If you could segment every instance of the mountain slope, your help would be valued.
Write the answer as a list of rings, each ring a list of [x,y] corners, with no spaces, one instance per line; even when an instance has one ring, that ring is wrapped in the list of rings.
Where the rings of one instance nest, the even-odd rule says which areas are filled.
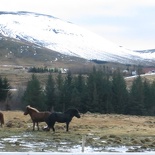
[[[90,60],[95,59],[103,61],[107,61],[123,63],[136,64],[142,64],[154,63],[154,59],[155,57],[154,53],[141,53],[126,49],[115,44],[99,36],[80,27],[68,22],[65,22],[59,19],[52,16],[35,13],[25,12],[0,12],[0,33],[4,36],[35,44],[41,47],[45,47],[54,51],[70,56],[74,56]]]
[[[57,67],[72,67],[88,65],[86,66],[88,66],[94,63],[90,62],[89,62],[85,59],[77,57],[65,55],[49,49],[35,45],[35,44],[27,42],[25,42],[15,39],[7,37],[1,36],[0,37],[0,65],[4,65],[23,66],[40,66]]]

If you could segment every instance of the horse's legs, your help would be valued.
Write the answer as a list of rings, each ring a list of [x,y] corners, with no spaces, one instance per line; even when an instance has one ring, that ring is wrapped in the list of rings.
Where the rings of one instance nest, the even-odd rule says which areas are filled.
[[[55,122],[50,122],[50,124],[48,124],[48,128],[50,129],[51,127],[53,130],[54,133],[55,131],[55,127],[54,129]]]
[[[35,129],[35,122],[33,120],[33,132]]]
[[[69,122],[66,122],[66,130],[68,133],[69,129]]]
[[[37,127],[39,131],[39,123],[37,121]]]
[[[55,122],[51,124],[51,128],[53,129],[53,132],[55,132],[55,127],[54,129]]]
[[[54,133],[55,131],[55,127],[54,129],[55,121],[49,119],[49,120],[46,121],[47,124],[49,129],[52,128]]]

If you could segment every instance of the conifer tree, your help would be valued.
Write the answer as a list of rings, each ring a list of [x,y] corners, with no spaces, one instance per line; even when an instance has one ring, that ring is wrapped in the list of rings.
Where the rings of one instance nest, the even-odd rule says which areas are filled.
[[[3,98],[3,93],[2,84],[3,86],[2,82],[2,78],[0,76],[0,102]]]
[[[103,99],[102,101],[103,93],[102,95],[103,89],[102,85],[103,83],[103,73],[100,69],[98,72],[94,66],[93,71],[94,72],[90,73],[90,74],[87,81],[88,98],[90,100],[88,101],[90,104],[90,109],[91,107],[90,111],[99,112],[101,112],[103,109]]]
[[[98,107],[97,104],[98,104],[97,100],[97,96],[95,95],[97,95],[96,88],[97,90],[96,85],[96,79],[95,81],[96,73],[96,69],[94,66],[93,70],[94,71],[90,73],[87,79],[87,84],[88,98],[89,107],[88,105],[88,111],[93,112],[97,112],[96,109]]]
[[[120,113],[120,114],[124,113],[125,106],[127,105],[128,101],[128,92],[126,88],[126,84],[122,74],[121,74],[119,69],[113,73],[112,80],[112,105],[115,113]]]
[[[56,94],[56,100],[55,109],[59,110],[60,111],[64,111],[65,109],[64,95],[63,90],[64,92],[64,80],[61,73],[59,73],[56,79],[56,88],[55,92]]]
[[[42,89],[40,82],[35,74],[33,74],[30,81],[28,81],[27,87],[24,93],[22,100],[23,100],[23,104],[24,106],[29,105],[33,107],[38,108],[38,110],[44,110],[46,109],[45,100],[45,96]]]
[[[11,94],[10,89],[11,87],[9,83],[7,78],[5,76],[4,80],[1,76],[0,79],[0,101],[5,101],[7,99],[11,98]]]
[[[73,106],[71,103],[71,99],[73,87],[72,83],[73,81],[72,82],[73,78],[71,73],[70,70],[67,74],[67,75],[64,81],[63,91],[64,99],[64,108],[65,110],[68,109],[68,108]]]
[[[144,114],[147,115],[149,115],[147,114],[151,115],[150,110],[150,109],[152,102],[152,101],[151,86],[149,82],[145,79],[145,81],[143,83],[144,97],[144,109],[147,111],[144,111]]]
[[[128,110],[127,114],[142,115],[143,115],[145,110],[144,107],[144,89],[142,79],[139,75],[133,82],[131,87],[130,94],[130,100],[127,108],[127,112]]]
[[[155,113],[155,81],[153,81],[150,85],[150,93],[149,102],[150,100],[148,107],[146,107],[147,109],[147,114],[149,115],[153,115],[154,117]]]
[[[101,98],[102,102],[102,108],[99,109],[102,110],[101,113],[114,113],[114,110],[112,104],[112,83],[110,79],[109,81],[109,75],[105,74],[104,76],[101,84],[102,88],[102,94]]]
[[[78,110],[80,107],[80,103],[81,97],[80,99],[80,94],[75,86],[72,91],[71,102],[71,104],[72,106],[77,108]]]
[[[81,112],[87,112],[88,110],[88,97],[87,99],[88,93],[86,92],[88,92],[86,88],[86,79],[82,76],[81,72],[77,77],[74,77],[74,84],[73,84],[74,86],[73,91],[72,98],[74,98],[75,94],[76,94],[78,95],[76,99],[78,101],[75,101],[76,105],[75,105],[77,109]],[[75,99],[71,100],[73,101]]]
[[[53,79],[52,74],[49,74],[48,79],[46,83],[45,92],[45,98],[46,102],[45,102],[47,106],[48,111],[50,111],[54,110],[53,107],[54,109],[55,103],[55,98],[56,100],[55,93],[55,83]]]

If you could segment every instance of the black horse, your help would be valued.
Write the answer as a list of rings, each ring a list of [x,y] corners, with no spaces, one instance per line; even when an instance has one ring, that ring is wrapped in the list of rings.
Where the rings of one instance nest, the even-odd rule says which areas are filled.
[[[51,113],[47,119],[46,122],[48,126],[48,127],[43,130],[47,130],[49,131],[51,127],[55,133],[55,129],[54,126],[56,122],[62,123],[66,123],[66,131],[70,130],[69,129],[69,124],[74,116],[78,118],[80,118],[80,115],[78,110],[76,109],[70,109],[64,112],[65,113],[55,112]]]

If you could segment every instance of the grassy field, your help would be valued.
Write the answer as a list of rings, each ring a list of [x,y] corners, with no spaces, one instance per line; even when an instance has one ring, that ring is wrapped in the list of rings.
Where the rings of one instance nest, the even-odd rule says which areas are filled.
[[[32,122],[30,116],[25,116],[22,111],[3,111],[5,120],[4,128],[0,128],[0,136],[1,138],[0,143],[0,147],[2,151],[43,151],[41,150],[49,151],[68,152],[71,150],[68,148],[73,148],[76,146],[81,146],[82,142],[82,138],[85,137],[86,139],[85,147],[90,147],[99,151],[107,151],[106,148],[111,147],[128,146],[127,152],[131,152],[146,151],[146,150],[155,151],[155,118],[153,117],[135,116],[107,114],[81,114],[82,117],[80,119],[74,118],[71,123],[69,129],[69,133],[66,133],[65,128],[65,124],[56,124],[55,126],[56,132],[51,131],[47,132],[42,130],[42,128],[47,125],[44,123],[40,123],[40,130],[32,131]],[[0,69],[0,73],[2,77],[7,77],[11,85],[16,87],[19,86],[24,86],[31,77],[31,74],[26,72],[23,70],[15,70],[10,68],[4,70]],[[48,74],[37,74],[37,75],[42,83],[46,81]],[[150,75],[146,75],[142,78],[145,78],[152,82],[155,80],[155,74]],[[128,87],[130,87],[134,78],[125,79]]]
[[[69,132],[65,132],[65,124],[57,123],[55,126],[56,132],[50,131],[44,131],[41,129],[47,125],[44,123],[40,123],[40,130],[32,131],[32,122],[29,115],[25,116],[22,111],[3,111],[5,120],[5,125],[0,130],[1,143],[6,145],[4,151],[29,151],[30,148],[34,151],[40,151],[43,149],[50,151],[65,151],[63,150],[59,150],[62,146],[67,148],[65,149],[71,148],[74,146],[81,145],[82,141],[82,137],[86,137],[86,141],[85,145],[86,147],[90,146],[92,148],[98,148],[98,151],[104,151],[107,146],[111,147],[126,146],[134,146],[134,148],[129,148],[128,151],[135,152],[140,151],[148,149],[153,150],[155,149],[155,118],[153,117],[135,116],[121,115],[117,115],[85,114],[81,114],[81,119],[74,118],[70,124]],[[6,138],[15,138],[16,136],[16,140],[11,142],[9,141],[5,141]],[[34,149],[31,145],[31,148],[24,146],[28,143],[32,145],[36,147]],[[35,145],[40,144],[41,142],[44,147],[41,148]]]

